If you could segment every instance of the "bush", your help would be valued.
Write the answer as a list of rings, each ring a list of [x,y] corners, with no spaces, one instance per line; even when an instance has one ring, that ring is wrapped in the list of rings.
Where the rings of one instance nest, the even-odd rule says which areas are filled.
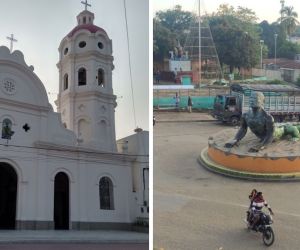
[[[213,82],[213,85],[218,86],[227,86],[227,83],[225,82],[220,81],[217,81]]]
[[[283,85],[287,84],[283,81],[276,79],[275,80],[267,81],[266,84],[273,84]]]

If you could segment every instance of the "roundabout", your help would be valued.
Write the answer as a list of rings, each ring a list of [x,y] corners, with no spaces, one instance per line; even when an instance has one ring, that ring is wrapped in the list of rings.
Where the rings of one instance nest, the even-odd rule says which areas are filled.
[[[218,132],[214,137],[210,137],[208,141],[208,147],[204,148],[199,157],[199,161],[203,166],[212,171],[218,173],[228,176],[256,180],[264,180],[275,181],[300,180],[300,141],[295,141],[281,140],[270,144],[264,149],[257,152],[249,152],[249,149],[253,147],[257,144],[257,139],[253,134],[249,134],[238,144],[240,145],[230,148],[223,147],[225,144],[236,132],[235,128]]]

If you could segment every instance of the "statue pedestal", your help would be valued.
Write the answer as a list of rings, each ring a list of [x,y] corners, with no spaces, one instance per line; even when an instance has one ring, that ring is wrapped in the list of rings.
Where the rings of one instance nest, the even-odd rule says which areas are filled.
[[[185,58],[180,58],[182,59],[170,59],[169,62],[169,71],[175,72],[186,71],[191,71],[191,62],[190,60]]]
[[[229,176],[248,179],[271,180],[300,180],[300,141],[294,142],[286,140],[281,140],[271,144],[265,149],[256,153],[247,152],[250,148],[258,144],[259,140],[250,132],[248,132],[246,137],[241,140],[240,145],[230,149],[224,147],[224,144],[228,141],[233,138],[237,131],[236,128],[222,131],[209,139],[207,148],[202,151],[199,160],[201,164],[210,170],[219,173]]]

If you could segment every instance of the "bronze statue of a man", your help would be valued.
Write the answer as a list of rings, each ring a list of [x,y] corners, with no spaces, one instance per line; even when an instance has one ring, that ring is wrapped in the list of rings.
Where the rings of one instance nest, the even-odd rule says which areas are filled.
[[[275,129],[274,121],[273,117],[266,112],[263,108],[264,101],[264,97],[263,93],[259,92],[252,92],[250,98],[250,102],[251,110],[250,110],[242,115],[240,128],[235,137],[232,141],[226,143],[225,146],[226,148],[230,148],[238,144],[241,139],[245,137],[248,127],[249,127],[252,132],[261,140],[258,146],[250,148],[249,152],[257,152],[265,147],[265,146],[273,141],[273,136]]]
[[[242,115],[241,124],[240,128],[236,135],[234,139],[228,142],[224,146],[227,148],[231,148],[236,145],[237,145],[240,140],[245,137],[248,127],[260,140],[258,145],[249,149],[249,152],[257,152],[262,149],[264,149],[266,145],[270,144],[274,140],[278,140],[284,137],[289,137],[291,141],[296,141],[300,139],[300,124],[294,124],[296,125],[288,124],[284,124],[279,126],[275,126],[273,117],[269,114],[263,109],[264,99],[263,93],[259,92],[252,92],[250,98],[250,102],[251,110],[250,110]]]

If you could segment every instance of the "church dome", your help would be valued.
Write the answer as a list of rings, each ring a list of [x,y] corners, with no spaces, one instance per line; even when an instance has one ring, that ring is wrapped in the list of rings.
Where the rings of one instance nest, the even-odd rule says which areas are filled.
[[[69,32],[67,36],[68,38],[72,38],[77,31],[83,30],[87,30],[92,33],[95,33],[99,31],[107,36],[107,34],[105,30],[93,24],[94,18],[94,14],[91,12],[87,10],[85,10],[78,14],[77,19],[77,26],[73,28],[71,32]]]
[[[74,28],[67,36],[67,37],[72,38],[75,33],[80,30],[87,30],[91,32],[91,33],[95,33],[99,31],[105,34],[106,36],[107,34],[105,30],[95,25],[91,24],[81,24],[83,25],[79,25]]]
[[[90,53],[99,53],[103,55],[112,55],[112,46],[111,41],[106,31],[102,28],[94,24],[94,13],[87,10],[84,10],[77,15],[77,24],[62,40],[60,44],[58,49],[60,54],[60,60],[64,60],[66,58],[70,55],[76,55]]]

